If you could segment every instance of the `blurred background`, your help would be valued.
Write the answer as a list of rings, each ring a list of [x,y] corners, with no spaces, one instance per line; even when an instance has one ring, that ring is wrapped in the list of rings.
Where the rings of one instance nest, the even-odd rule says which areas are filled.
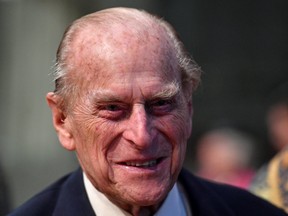
[[[267,114],[270,106],[277,100],[287,96],[288,92],[288,6],[288,0],[254,0],[250,1],[220,0],[90,0],[0,0],[0,133],[0,161],[1,165],[0,208],[15,208],[34,194],[64,174],[78,167],[74,153],[68,152],[61,148],[52,125],[51,115],[45,101],[45,94],[54,89],[50,73],[58,44],[67,25],[73,20],[87,13],[113,6],[124,6],[140,8],[159,15],[174,25],[187,48],[204,71],[202,84],[194,96],[194,105],[193,134],[189,142],[185,166],[192,171],[198,170],[198,156],[199,139],[209,130],[221,127],[236,129],[249,136],[251,146],[249,156],[250,169],[257,169],[274,155],[278,150],[273,143],[268,128]]]

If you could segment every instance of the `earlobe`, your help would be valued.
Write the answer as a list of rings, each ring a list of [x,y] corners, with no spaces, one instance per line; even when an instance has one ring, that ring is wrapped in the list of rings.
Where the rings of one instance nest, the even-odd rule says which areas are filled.
[[[72,136],[70,124],[64,111],[62,107],[60,107],[59,102],[60,96],[56,95],[52,92],[49,92],[46,96],[46,101],[52,112],[52,115],[53,125],[58,135],[59,140],[63,147],[68,150],[71,151],[75,150],[75,146],[73,136]]]

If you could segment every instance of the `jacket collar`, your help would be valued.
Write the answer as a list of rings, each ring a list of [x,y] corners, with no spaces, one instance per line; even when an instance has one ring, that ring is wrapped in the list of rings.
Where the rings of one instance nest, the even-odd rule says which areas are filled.
[[[53,213],[53,216],[64,216],[62,215],[77,216],[81,215],[90,216],[95,216],[95,214],[91,206],[86,193],[84,186],[82,170],[80,168],[70,176],[69,177],[63,186],[60,192],[56,207]]]
[[[179,184],[183,187],[183,191],[188,199],[189,204],[192,211],[192,216],[218,216],[229,215],[233,216],[234,214],[231,210],[219,195],[213,190],[208,186],[209,184],[195,176],[191,174],[186,170],[182,170],[179,176]],[[52,216],[64,216],[62,215],[77,216],[81,215],[90,216],[96,216],[89,201],[84,185],[82,170],[80,168],[70,175],[60,191],[59,197],[54,211]]]
[[[195,176],[188,172],[187,170],[183,169],[180,173],[178,180],[179,184],[182,185],[183,191],[188,199],[189,204],[192,211],[192,216],[221,216],[226,215],[233,216],[235,215],[229,207],[217,193],[209,187],[210,183]]]

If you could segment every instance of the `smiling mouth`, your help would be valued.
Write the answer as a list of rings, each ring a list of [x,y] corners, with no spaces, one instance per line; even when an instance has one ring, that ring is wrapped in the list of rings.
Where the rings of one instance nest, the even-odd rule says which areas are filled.
[[[132,161],[120,163],[122,165],[134,167],[141,168],[148,168],[153,167],[160,163],[164,158],[158,158],[160,159],[151,160],[143,162],[136,161]]]

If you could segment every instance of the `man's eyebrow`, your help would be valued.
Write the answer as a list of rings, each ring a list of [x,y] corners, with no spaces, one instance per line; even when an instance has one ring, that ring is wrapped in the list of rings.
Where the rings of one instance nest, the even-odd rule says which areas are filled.
[[[180,90],[181,90],[180,85],[176,82],[170,82],[172,83],[164,84],[164,87],[160,89],[160,91],[146,95],[145,98],[149,100],[164,99],[170,99],[174,97],[179,94]],[[119,102],[123,100],[123,98],[116,94],[115,93],[115,92],[108,89],[96,89],[98,90],[93,90],[93,91],[89,93],[89,97],[96,103],[98,102],[102,103],[111,102]]]
[[[155,94],[153,94],[151,98],[150,99],[150,100],[162,98],[160,99],[169,99],[174,97],[179,94],[181,88],[180,87],[178,83],[176,82],[172,82],[170,83],[165,85],[165,87],[160,91]]]
[[[98,89],[96,90],[95,90],[89,94],[90,96],[88,97],[92,98],[95,103],[100,102],[110,102],[121,101],[121,98],[115,94],[116,93],[112,91],[107,89]]]

